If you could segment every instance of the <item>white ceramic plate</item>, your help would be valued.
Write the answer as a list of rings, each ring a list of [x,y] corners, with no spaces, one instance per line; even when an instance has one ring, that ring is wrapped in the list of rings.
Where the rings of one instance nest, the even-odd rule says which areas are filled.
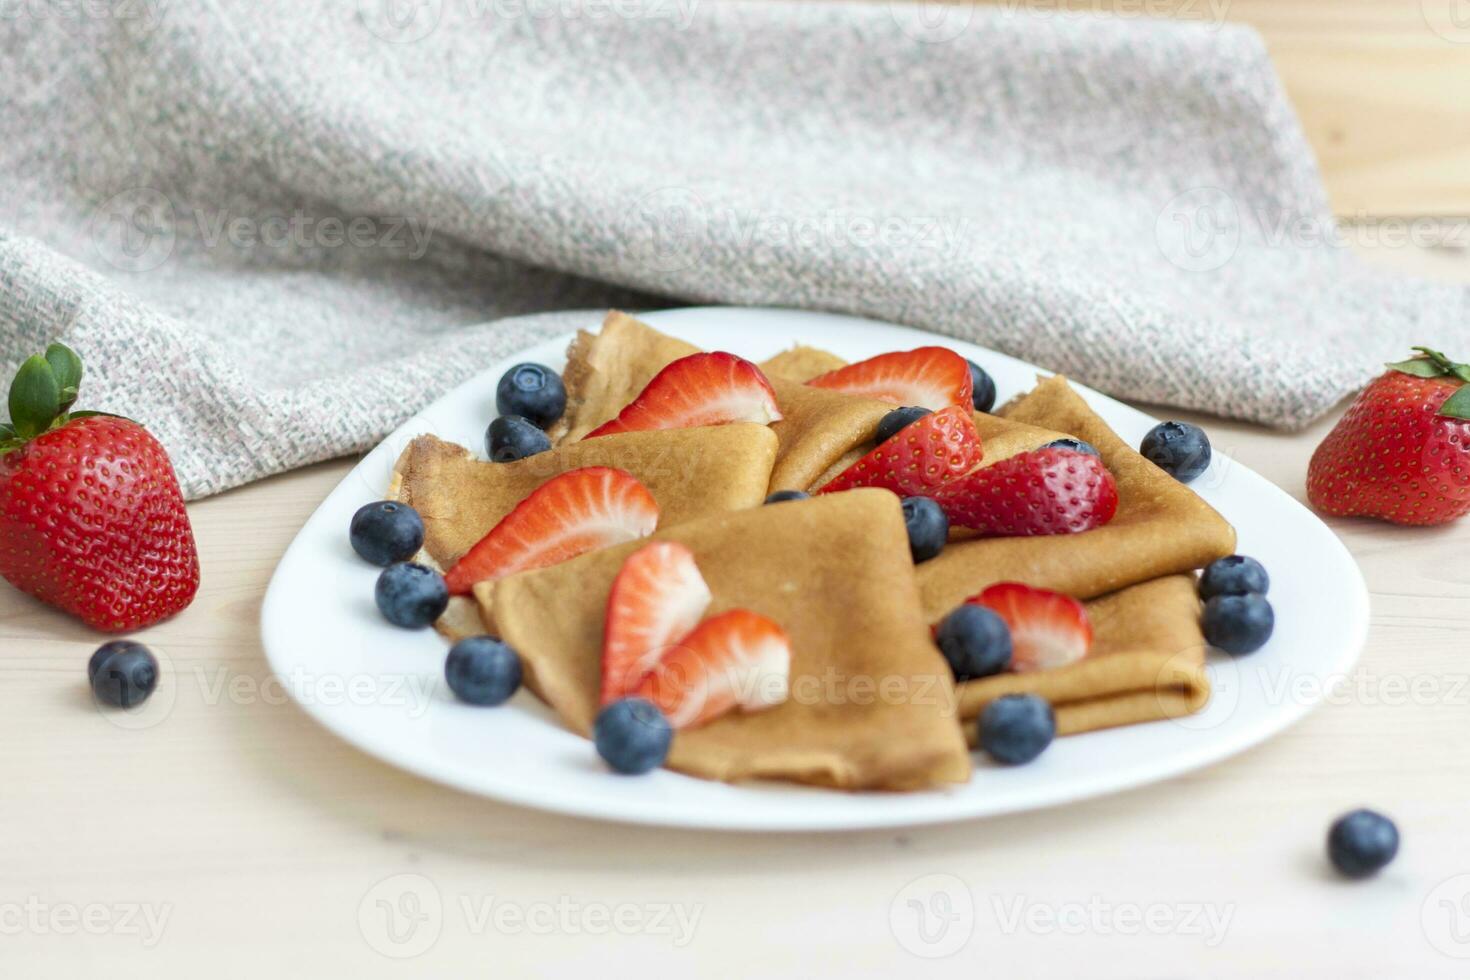
[[[481,451],[498,379],[511,364],[529,360],[562,367],[566,338],[524,351],[453,390],[404,425],[366,457],[314,513],[285,554],[271,583],[262,612],[263,642],[272,667],[305,710],[333,732],[366,752],[421,776],[488,797],[586,817],[651,824],[746,830],[826,830],[926,824],[1050,806],[1153,782],[1226,758],[1280,731],[1309,710],[1350,669],[1365,640],[1368,604],[1365,585],[1349,553],[1323,524],[1282,490],[1220,453],[1194,487],[1238,528],[1241,551],[1259,558],[1270,571],[1278,626],[1265,649],[1238,661],[1216,655],[1210,665],[1215,691],[1207,710],[1188,718],[1060,739],[1035,763],[1005,770],[978,758],[972,781],[954,789],[910,794],[854,794],[775,784],[731,786],[662,771],[633,779],[606,772],[590,743],[562,728],[550,711],[524,690],[507,706],[489,710],[456,703],[441,678],[446,645],[432,630],[407,631],[390,626],[378,615],[371,595],[378,570],[357,559],[347,541],[348,522],[357,507],[383,496],[395,458],[411,437],[427,431]],[[852,359],[933,343],[945,344],[983,365],[996,380],[1001,401],[1033,386],[1038,369],[1014,358],[914,330],[846,317],[784,310],[707,308],[649,314],[648,322],[704,348],[728,350],[757,361],[801,341]],[[1156,420],[1098,393],[1080,388],[1096,411],[1128,442],[1136,445]]]

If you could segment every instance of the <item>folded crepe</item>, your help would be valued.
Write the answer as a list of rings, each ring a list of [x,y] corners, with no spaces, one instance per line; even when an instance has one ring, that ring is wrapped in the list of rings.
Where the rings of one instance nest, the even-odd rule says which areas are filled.
[[[789,698],[784,704],[761,712],[732,714],[676,735],[667,766],[690,775],[729,781],[770,778],[848,789],[908,790],[966,781],[971,763],[956,715],[951,671],[932,642],[921,612],[898,499],[884,489],[856,491],[707,517],[657,531],[654,537],[682,542],[691,548],[714,597],[708,614],[743,607],[773,618],[787,631],[793,647]],[[529,686],[576,732],[588,735],[597,712],[604,613],[611,582],[636,542],[475,587],[488,621],[521,656]]]

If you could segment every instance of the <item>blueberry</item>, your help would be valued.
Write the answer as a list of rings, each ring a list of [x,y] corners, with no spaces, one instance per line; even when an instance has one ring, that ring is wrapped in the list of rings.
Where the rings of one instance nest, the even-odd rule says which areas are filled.
[[[625,774],[641,774],[660,766],[665,760],[673,738],[673,731],[668,721],[655,705],[641,698],[627,698],[608,704],[597,716],[593,730],[593,737],[598,753],[614,771]]]
[[[995,383],[988,373],[973,361],[967,360],[972,378],[972,400],[973,406],[977,411],[988,412],[994,407],[997,395]]]
[[[1362,878],[1372,875],[1390,863],[1398,851],[1399,835],[1395,824],[1388,818],[1372,810],[1358,809],[1345,814],[1333,823],[1328,834],[1327,845],[1330,861],[1340,873],[1351,878]]]
[[[764,504],[771,504],[789,501],[795,501],[809,499],[810,494],[800,490],[781,490],[772,493],[765,499]]]
[[[947,517],[942,509],[931,497],[915,496],[902,499],[902,510],[910,545],[912,558],[915,563],[923,562],[939,554],[947,541],[949,526]]]
[[[1202,621],[1204,635],[1212,646],[1235,655],[1252,653],[1261,648],[1271,637],[1274,627],[1274,613],[1268,600],[1257,594],[1240,595],[1216,595],[1205,603]]]
[[[502,376],[497,387],[496,403],[498,414],[520,416],[543,429],[561,417],[566,407],[566,392],[562,381],[558,374],[546,366],[532,363],[523,363],[513,367]]]
[[[1008,765],[1018,765],[1032,761],[1048,747],[1056,735],[1056,725],[1053,709],[1045,699],[1033,694],[1017,694],[1000,697],[986,706],[978,720],[980,747],[998,762]]]
[[[1146,434],[1140,446],[1140,453],[1180,481],[1189,483],[1208,469],[1212,454],[1210,442],[1204,431],[1197,426],[1179,421],[1167,421],[1157,425]]]
[[[400,562],[387,567],[378,577],[375,589],[375,598],[378,609],[393,624],[407,628],[420,628],[428,625],[442,615],[448,604],[448,591],[442,575],[418,563]]]
[[[395,501],[379,501],[365,505],[357,510],[350,522],[349,539],[353,550],[365,560],[377,566],[385,566],[412,558],[421,548],[424,538],[424,526],[419,515],[413,508]]]
[[[1051,448],[1068,450],[1100,458],[1100,452],[1091,444],[1082,440],[1069,437],[1055,440],[1039,447],[1043,449]]]
[[[888,412],[879,422],[876,429],[875,437],[877,442],[881,443],[886,441],[906,426],[931,413],[930,409],[919,407],[901,407]]]
[[[1234,555],[1213,561],[1204,570],[1199,582],[1199,595],[1205,601],[1218,595],[1242,595],[1250,593],[1265,594],[1269,591],[1269,577],[1264,567],[1255,559],[1241,555]]]
[[[941,622],[937,631],[936,641],[959,681],[992,675],[1001,672],[1009,666],[1012,654],[1012,640],[1009,628],[1003,619],[990,608],[966,603],[953,611]]]
[[[503,642],[488,636],[472,636],[459,641],[449,651],[445,665],[445,674],[449,687],[461,700],[473,705],[492,706],[501,704],[515,694],[522,682],[522,664],[516,652]]]
[[[152,694],[157,685],[159,669],[157,660],[148,648],[134,641],[118,640],[101,645],[92,655],[88,664],[88,677],[96,700],[118,707],[129,708],[140,704]]]
[[[493,420],[488,426],[485,439],[487,455],[493,462],[510,462],[548,451],[551,447],[550,440],[542,430],[523,417],[514,415],[503,415]]]

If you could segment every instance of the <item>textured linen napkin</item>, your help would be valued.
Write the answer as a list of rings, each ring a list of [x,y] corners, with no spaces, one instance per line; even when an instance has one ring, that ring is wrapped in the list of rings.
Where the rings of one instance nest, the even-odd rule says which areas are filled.
[[[497,357],[599,317],[546,311],[715,302],[828,308],[911,324],[1007,350],[1114,393],[1292,427],[1321,414],[1409,341],[1468,348],[1470,292],[1369,272],[1337,245],[1314,163],[1258,38],[1248,30],[932,5],[727,3],[710,0],[244,0],[0,1],[0,359],[9,364],[61,337],[88,360],[87,403],[144,420],[170,449],[186,493],[195,498],[298,465],[365,448],[418,406]]]

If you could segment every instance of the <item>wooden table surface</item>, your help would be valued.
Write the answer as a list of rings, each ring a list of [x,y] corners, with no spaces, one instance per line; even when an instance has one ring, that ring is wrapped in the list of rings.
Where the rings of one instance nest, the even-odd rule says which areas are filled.
[[[1358,669],[1328,703],[1276,739],[1217,766],[1155,786],[1049,811],[910,831],[764,836],[627,828],[523,810],[441,788],[362,755],[316,725],[271,683],[256,631],[262,596],[274,566],[299,526],[353,463],[342,460],[265,481],[191,506],[205,570],[201,594],[185,615],[141,635],[171,666],[154,706],[139,722],[92,707],[84,676],[95,634],[8,589],[0,589],[0,975],[8,977],[252,977],[278,975],[328,977],[586,975],[881,976],[929,970],[967,976],[1254,977],[1465,976],[1470,969],[1470,562],[1470,525],[1418,531],[1354,521],[1334,525],[1362,566],[1372,593],[1372,634]],[[1366,803],[1396,817],[1405,841],[1399,858],[1378,880],[1347,884],[1330,874],[1322,853],[1326,825],[1343,810]],[[1236,424],[1208,421],[1216,445],[1301,498],[1306,459],[1332,420],[1295,436]],[[1395,252],[1385,260],[1470,280],[1463,256]]]

